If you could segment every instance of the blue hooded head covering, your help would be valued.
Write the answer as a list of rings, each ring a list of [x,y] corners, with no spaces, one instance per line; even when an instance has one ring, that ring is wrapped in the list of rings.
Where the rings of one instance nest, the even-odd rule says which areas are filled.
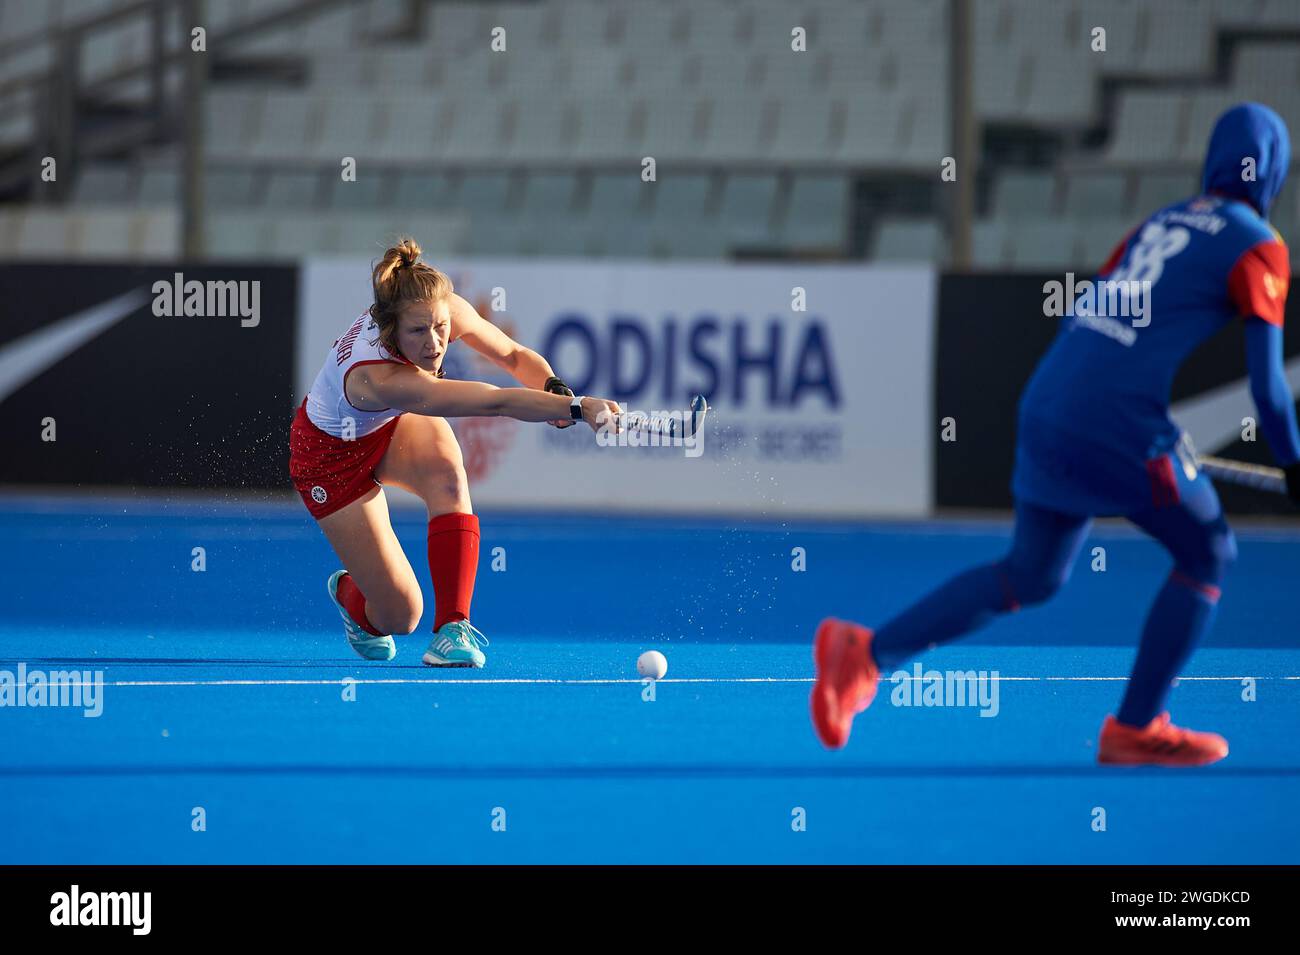
[[[1203,171],[1202,190],[1247,201],[1265,217],[1286,179],[1290,162],[1290,139],[1285,123],[1277,113],[1262,104],[1247,102],[1232,107],[1222,114],[1216,123],[1210,138]],[[1253,180],[1243,180],[1243,160],[1248,157],[1255,161],[1255,175]]]

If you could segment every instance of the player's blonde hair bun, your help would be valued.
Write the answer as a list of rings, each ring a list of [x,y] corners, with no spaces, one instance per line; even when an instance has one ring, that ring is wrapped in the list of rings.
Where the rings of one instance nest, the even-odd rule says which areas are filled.
[[[444,273],[419,261],[423,249],[413,237],[404,236],[388,249],[372,271],[372,281],[374,300],[369,311],[378,328],[380,339],[389,351],[397,355],[395,336],[397,321],[402,307],[414,303],[436,303],[452,293],[454,289],[452,282]]]
[[[412,237],[403,237],[393,246],[387,249],[379,264],[375,267],[374,274],[375,283],[389,281],[397,270],[403,268],[411,269],[417,264],[422,251],[420,246]]]

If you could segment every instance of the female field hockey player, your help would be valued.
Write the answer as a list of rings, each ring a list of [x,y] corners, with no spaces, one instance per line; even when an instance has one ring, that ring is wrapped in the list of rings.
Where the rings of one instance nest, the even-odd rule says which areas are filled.
[[[395,485],[422,497],[428,512],[428,559],[435,599],[434,635],[422,662],[432,666],[483,666],[485,638],[469,621],[479,550],[479,524],[472,510],[460,447],[446,417],[500,416],[567,427],[580,420],[598,430],[618,408],[612,401],[574,396],[540,355],[516,343],[454,292],[448,276],[419,261],[420,248],[412,239],[403,239],[372,269],[373,303],[335,342],[292,424],[289,469],[295,486],[345,567],[329,577],[328,590],[342,618],[350,646],[366,660],[391,660],[397,651],[391,634],[413,632],[424,613],[421,588],[391,526],[383,485]],[[449,346],[459,340],[507,371],[525,387],[499,388],[486,383],[443,379],[442,362]]]
[[[1015,526],[1010,551],[1000,560],[965,571],[874,631],[839,619],[822,621],[815,640],[816,681],[810,702],[816,732],[828,748],[845,745],[854,716],[871,704],[882,669],[887,672],[925,648],[973,631],[998,614],[1046,601],[1065,583],[1094,515],[1123,515],[1166,547],[1174,564],[1146,619],[1131,676],[1117,714],[1105,718],[1097,755],[1100,763],[1198,765],[1216,762],[1229,752],[1222,736],[1176,728],[1162,708],[1172,681],[1212,622],[1226,569],[1235,556],[1235,543],[1210,479],[1199,471],[1167,409],[1173,375],[1191,351],[1233,319],[1244,319],[1248,370],[1261,429],[1286,472],[1288,495],[1300,504],[1300,434],[1282,363],[1282,322],[1290,273],[1287,248],[1265,218],[1286,177],[1291,149],[1285,125],[1272,109],[1244,103],[1221,115],[1212,133],[1203,172],[1203,194],[1155,212],[1119,245],[1099,274],[1102,279],[1150,282],[1143,324],[1075,307],[1021,395],[1014,478]]]

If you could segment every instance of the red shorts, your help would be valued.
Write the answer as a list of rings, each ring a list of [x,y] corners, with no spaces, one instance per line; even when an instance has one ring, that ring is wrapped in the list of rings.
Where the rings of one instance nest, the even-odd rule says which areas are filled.
[[[357,500],[379,484],[373,474],[387,451],[400,416],[373,432],[349,441],[325,433],[312,423],[305,412],[305,400],[297,411],[291,428],[289,471],[295,486],[311,514],[318,520]]]

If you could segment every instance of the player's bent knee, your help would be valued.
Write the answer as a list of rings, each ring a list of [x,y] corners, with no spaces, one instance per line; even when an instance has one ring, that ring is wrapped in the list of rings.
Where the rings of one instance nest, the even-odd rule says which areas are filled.
[[[1228,570],[1237,558],[1237,548],[1235,536],[1229,529],[1213,535],[1208,539],[1201,566],[1194,568],[1194,576],[1205,583],[1217,586],[1221,584]]]
[[[422,597],[418,591],[413,594],[394,594],[377,600],[367,599],[366,614],[373,626],[385,633],[394,634],[407,634],[417,629],[423,612]]]
[[[1231,530],[1227,530],[1222,534],[1218,536],[1215,543],[1215,551],[1217,559],[1224,571],[1236,561],[1238,554],[1237,544],[1235,536]]]
[[[1228,527],[1210,532],[1196,542],[1195,546],[1185,548],[1183,552],[1175,554],[1176,568],[1182,576],[1202,584],[1217,587],[1223,582],[1228,570],[1237,558],[1237,546],[1234,534]]]
[[[438,458],[431,460],[423,470],[420,493],[432,514],[469,511],[469,495],[468,480],[462,461],[458,459]]]
[[[1040,604],[1046,602],[1059,593],[1064,584],[1064,580],[1060,578],[1046,577],[1036,578],[1025,587],[1020,602],[1025,606]]]
[[[1057,572],[1050,569],[1036,568],[1031,571],[1022,570],[1018,572],[1009,568],[1005,571],[1010,592],[1014,606],[1032,606],[1046,602],[1059,593],[1069,578],[1069,568],[1062,572]]]

